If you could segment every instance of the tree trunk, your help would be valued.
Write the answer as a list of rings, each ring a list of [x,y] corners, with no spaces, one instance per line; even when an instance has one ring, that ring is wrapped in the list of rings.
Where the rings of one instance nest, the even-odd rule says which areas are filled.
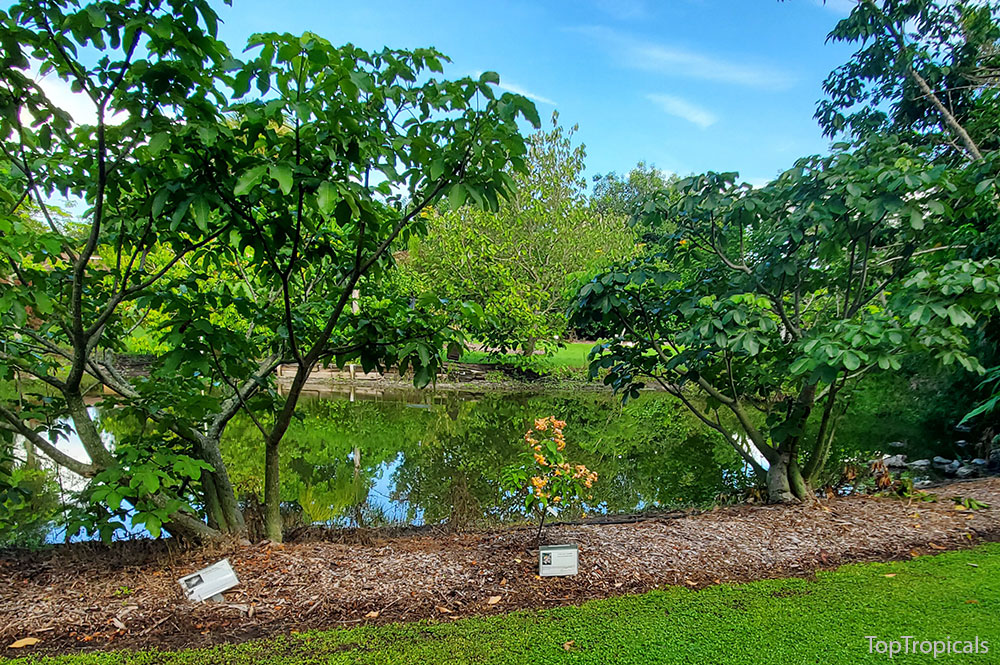
[[[225,520],[221,513],[218,498],[213,478],[210,471],[202,468],[201,477],[203,501],[208,525],[212,528],[222,531],[227,531],[227,526]]]
[[[202,459],[212,465],[213,469],[211,476],[221,518],[220,523],[226,524],[222,529],[228,533],[242,536],[246,536],[246,524],[230,479],[228,475],[226,464],[222,458],[218,441],[210,439],[203,442],[200,452]]]
[[[797,500],[804,501],[810,496],[811,492],[808,482],[803,476],[802,472],[797,460],[792,459],[788,465],[788,471],[790,488]]]
[[[779,453],[770,464],[767,474],[768,500],[772,503],[788,503],[796,501],[796,497],[792,490],[789,469],[789,459],[787,453]]]
[[[272,542],[281,543],[283,536],[281,512],[279,453],[279,443],[269,439],[266,444],[265,455],[264,511],[265,535]]]
[[[529,337],[522,345],[522,355],[527,356],[532,356],[535,351],[537,343],[537,337]]]

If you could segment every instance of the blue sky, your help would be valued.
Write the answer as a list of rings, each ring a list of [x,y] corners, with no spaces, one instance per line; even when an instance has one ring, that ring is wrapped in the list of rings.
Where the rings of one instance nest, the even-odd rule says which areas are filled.
[[[628,170],[640,159],[681,174],[711,170],[738,170],[748,182],[762,183],[791,165],[797,157],[825,151],[828,145],[812,117],[825,75],[851,54],[845,46],[824,43],[828,32],[848,10],[852,0],[834,0],[824,5],[818,0],[556,0],[473,2],[442,0],[366,0],[362,2],[336,2],[328,0],[235,0],[233,7],[221,7],[223,38],[236,50],[254,31],[315,32],[337,43],[351,42],[366,49],[435,46],[454,60],[445,73],[456,77],[488,70],[500,72],[502,85],[533,97],[544,119],[557,109],[564,125],[579,124],[578,138],[587,145],[589,174]]]

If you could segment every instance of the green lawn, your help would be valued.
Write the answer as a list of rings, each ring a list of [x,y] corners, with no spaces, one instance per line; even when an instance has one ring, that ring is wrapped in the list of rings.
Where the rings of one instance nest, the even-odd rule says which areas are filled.
[[[585,369],[588,365],[587,355],[594,346],[594,342],[575,342],[567,344],[563,347],[558,349],[551,355],[539,358],[540,363],[545,367],[554,368]],[[461,358],[461,362],[472,363],[484,363],[497,362],[497,358],[485,352],[479,351],[466,351]],[[520,356],[516,356],[516,360],[520,360]]]
[[[28,658],[10,662],[20,664],[113,665],[138,664],[189,665],[396,664],[403,665],[457,663],[508,665],[559,663],[626,664],[666,663],[824,665],[867,663],[1000,663],[1000,543],[900,563],[856,565],[818,574],[815,580],[788,579],[733,586],[715,586],[696,592],[677,587],[642,595],[590,602],[582,606],[432,624],[424,622],[307,633],[197,651],[94,654],[37,660]],[[991,653],[976,655],[895,655],[869,654],[869,635],[888,640],[912,635],[921,640],[985,640]]]
[[[575,343],[568,343],[566,346],[557,350],[548,360],[556,367],[585,368],[589,365],[587,357],[590,351],[596,343],[593,342]]]

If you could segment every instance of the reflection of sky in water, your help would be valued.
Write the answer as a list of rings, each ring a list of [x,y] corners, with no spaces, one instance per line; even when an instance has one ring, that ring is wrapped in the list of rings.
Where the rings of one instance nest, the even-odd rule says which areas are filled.
[[[74,504],[74,495],[87,487],[88,480],[74,472],[54,464],[39,452],[38,457],[42,464],[53,471],[59,490],[61,505],[70,506]],[[60,419],[57,425],[67,427],[55,442],[56,448],[77,460],[86,463],[91,461],[79,437],[73,428],[70,419]],[[118,530],[112,538],[116,540],[152,537],[144,526],[133,526],[130,515],[125,518],[126,528]],[[52,544],[66,542],[66,527],[53,528],[46,537],[46,542]],[[82,532],[72,535],[69,542],[77,542],[100,539],[97,534],[86,535]],[[106,447],[114,448],[113,436],[106,432],[101,434]],[[97,417],[97,409],[89,406],[88,411],[92,419]],[[131,511],[131,505],[127,502],[122,503]]]
[[[283,507],[294,512],[302,501],[301,520],[336,526],[420,525],[455,520],[485,520],[487,524],[524,518],[523,499],[498,485],[504,468],[515,463],[524,454],[522,436],[531,419],[545,413],[567,413],[576,427],[573,462],[585,463],[602,474],[593,498],[584,509],[592,515],[669,507],[679,502],[712,500],[716,493],[743,486],[750,473],[741,460],[722,463],[713,457],[711,441],[687,439],[690,430],[669,427],[685,413],[656,406],[660,400],[652,396],[625,412],[608,396],[578,393],[459,395],[438,391],[368,398],[324,396],[302,406],[304,428],[311,436],[296,444],[294,427],[283,446],[282,480],[290,483]],[[87,483],[85,479],[61,469],[58,475],[66,502]],[[71,433],[56,444],[63,451],[84,462],[88,458],[78,437]],[[256,448],[236,448],[243,464],[239,471],[249,479],[262,480],[263,469],[245,461]],[[130,525],[116,534],[117,539],[148,536],[144,528]],[[359,467],[344,446],[361,450]],[[64,540],[63,530],[51,533],[49,542]],[[361,482],[355,491],[351,486],[358,468]],[[323,406],[351,402],[347,409]],[[240,466],[233,457],[230,473]],[[760,454],[752,455],[766,465]]]
[[[413,517],[408,520],[409,503],[403,500],[392,500],[392,495],[395,481],[393,477],[404,461],[404,456],[401,452],[395,459],[380,466],[374,477],[368,496],[368,504],[383,512],[387,520],[399,522],[407,521],[413,525],[423,525],[423,510],[417,509]]]

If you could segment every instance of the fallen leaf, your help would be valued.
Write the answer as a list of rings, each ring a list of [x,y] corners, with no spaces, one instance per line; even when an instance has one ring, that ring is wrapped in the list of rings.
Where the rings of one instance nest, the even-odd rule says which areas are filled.
[[[896,576],[898,574],[892,573],[890,574],[885,574],[884,577],[888,578],[892,578]]]
[[[979,602],[978,600],[974,599],[970,599],[966,601],[966,604],[978,604]]]
[[[453,611],[448,608],[443,606],[436,606],[436,610],[441,613],[444,614],[451,614],[452,612]]]
[[[515,558],[514,561],[519,564],[522,563],[522,560],[517,558]]]
[[[968,563],[967,565],[971,567],[977,568],[979,567],[978,564],[972,563]]]
[[[18,640],[9,645],[9,648],[19,649],[37,644],[40,640],[34,637],[27,637]]]
[[[572,650],[575,646],[575,640],[571,640],[566,642],[562,645],[563,649],[568,652]]]
[[[496,596],[491,596],[487,601],[489,605],[495,605],[499,603],[500,602],[502,598],[502,597],[498,595]]]
[[[928,544],[932,549],[939,550],[943,550],[947,549],[944,546],[938,545],[932,542]]]
[[[375,619],[380,615],[379,611],[373,611],[375,610],[368,612],[365,616],[365,618],[371,619]]]
[[[503,586],[507,584],[507,579],[503,577],[499,583],[502,587]]]

